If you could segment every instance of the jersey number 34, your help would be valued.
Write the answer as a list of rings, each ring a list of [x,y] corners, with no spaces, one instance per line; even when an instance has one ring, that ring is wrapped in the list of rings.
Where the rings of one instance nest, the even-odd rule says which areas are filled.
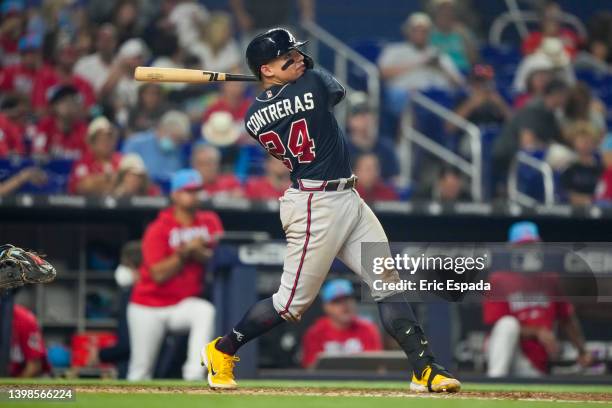
[[[307,123],[305,119],[300,119],[291,123],[289,134],[286,148],[283,143],[279,134],[273,131],[265,132],[258,136],[260,142],[266,149],[269,153],[282,160],[286,167],[293,171],[293,166],[291,160],[285,156],[288,150],[294,158],[297,158],[298,163],[309,163],[313,161],[315,157],[315,145],[314,140],[310,137]]]

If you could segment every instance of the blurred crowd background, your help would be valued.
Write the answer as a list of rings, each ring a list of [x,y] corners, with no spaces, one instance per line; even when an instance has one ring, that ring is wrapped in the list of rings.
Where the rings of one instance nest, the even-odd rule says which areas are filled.
[[[247,136],[241,119],[259,87],[237,83],[196,85],[139,83],[132,78],[137,65],[203,69],[226,72],[246,72],[242,47],[253,34],[273,26],[287,26],[301,36],[300,23],[317,21],[316,1],[311,0],[272,2],[232,0],[227,2],[172,0],[150,1],[41,1],[7,0],[2,3],[0,35],[0,179],[0,195],[23,192],[126,196],[168,194],[171,173],[190,166],[200,171],[204,179],[203,196],[226,195],[257,200],[278,198],[290,182],[282,165],[266,158],[262,150]],[[509,173],[516,173],[518,189],[536,202],[545,200],[543,172],[521,163],[513,168],[514,157],[521,152],[551,170],[555,202],[580,206],[592,204],[605,205],[612,199],[612,141],[607,134],[612,93],[609,79],[612,13],[605,10],[591,10],[589,20],[572,25],[572,13],[553,1],[527,1],[524,9],[537,15],[528,32],[499,44],[491,44],[487,29],[470,0],[432,0],[419,3],[394,31],[394,38],[383,38],[375,27],[364,27],[362,38],[349,45],[378,66],[382,87],[379,106],[358,86],[351,88],[342,122],[350,144],[354,171],[360,178],[360,192],[366,200],[431,200],[444,202],[507,199]],[[401,122],[405,119],[441,147],[469,161],[474,159],[464,125],[412,109],[410,99],[417,91],[480,129],[482,157],[481,178],[483,194],[474,197],[470,179],[454,165],[409,152],[403,142]]]

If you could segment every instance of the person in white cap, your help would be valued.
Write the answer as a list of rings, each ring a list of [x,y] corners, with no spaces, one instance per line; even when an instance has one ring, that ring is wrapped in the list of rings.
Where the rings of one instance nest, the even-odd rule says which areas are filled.
[[[434,88],[450,90],[463,83],[463,77],[449,56],[440,52],[437,48],[430,46],[430,34],[432,23],[428,15],[424,13],[419,12],[411,14],[402,27],[406,40],[405,42],[389,44],[383,49],[378,61],[382,78],[386,81],[389,93],[394,105],[402,109],[405,105],[408,91]]]
[[[113,190],[113,195],[117,197],[142,196],[157,196],[161,195],[161,191],[159,187],[150,180],[144,163],[141,157],[136,154],[133,153],[124,155],[121,159],[119,166],[119,170]]]
[[[83,158],[74,164],[70,174],[68,189],[71,194],[90,195],[102,195],[109,194],[114,184],[119,167],[119,163],[121,159],[121,155],[115,151],[118,138],[116,130],[110,121],[104,117],[98,117],[91,122],[88,127],[86,137],[88,148]]]
[[[138,90],[140,83],[134,80],[133,73],[136,67],[140,65],[144,65],[149,58],[149,49],[141,39],[133,38],[124,42],[120,47],[109,74],[105,82],[100,89],[98,94],[101,99],[106,98],[112,105],[116,114],[116,119],[120,125],[125,125],[127,121],[129,108],[137,104]]]
[[[575,82],[575,74],[571,64],[570,56],[565,50],[560,39],[552,37],[548,37],[543,39],[542,43],[536,52],[524,58],[517,69],[513,84],[513,88],[519,92],[524,92],[527,87],[527,80],[532,73],[537,71],[548,70],[556,76],[571,85]]]

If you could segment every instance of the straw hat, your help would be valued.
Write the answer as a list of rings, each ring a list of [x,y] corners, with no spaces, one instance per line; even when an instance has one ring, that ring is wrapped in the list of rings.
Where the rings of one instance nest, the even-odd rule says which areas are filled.
[[[226,146],[235,143],[240,136],[240,128],[234,121],[232,116],[229,112],[219,111],[211,114],[209,118],[202,127],[201,131],[204,139],[216,146]]]
[[[147,172],[144,162],[141,157],[137,154],[133,153],[130,153],[123,156],[120,161],[119,168],[119,172],[129,172],[137,174],[143,175],[147,174]]]

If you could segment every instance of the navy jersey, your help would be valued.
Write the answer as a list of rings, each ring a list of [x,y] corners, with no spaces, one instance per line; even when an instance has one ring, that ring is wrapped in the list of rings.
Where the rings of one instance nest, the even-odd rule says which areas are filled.
[[[299,179],[328,180],[351,177],[351,171],[348,147],[345,137],[332,112],[333,107],[344,98],[345,90],[336,79],[326,72],[317,69],[305,70],[301,77],[294,82],[270,87],[259,95],[249,109],[245,118],[245,126],[249,134],[253,137],[271,154],[283,162],[291,170],[291,178],[294,183]]]

